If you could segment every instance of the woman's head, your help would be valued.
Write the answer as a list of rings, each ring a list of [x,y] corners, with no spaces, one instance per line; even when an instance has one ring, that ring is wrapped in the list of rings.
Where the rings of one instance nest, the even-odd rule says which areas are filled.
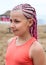
[[[9,16],[13,18],[14,17],[15,20],[15,16],[17,20],[17,16],[19,14],[18,19],[20,19],[21,20],[22,19],[22,21],[26,22],[25,21],[29,21],[29,24],[31,24],[29,25],[29,29],[31,34],[32,34],[32,36],[34,36],[35,38],[37,38],[37,19],[36,19],[36,12],[35,9],[30,5],[29,4],[21,4],[16,6],[16,7],[13,8],[13,10],[11,11],[11,16]],[[14,11],[14,15],[12,15]],[[12,16],[14,16],[12,17]],[[19,26],[19,25],[18,26]]]

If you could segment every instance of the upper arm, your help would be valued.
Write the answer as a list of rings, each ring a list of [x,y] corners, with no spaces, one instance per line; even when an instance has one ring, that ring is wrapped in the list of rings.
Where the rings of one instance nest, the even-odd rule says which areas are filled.
[[[35,65],[45,65],[45,53],[41,45],[40,45],[37,41],[36,46],[35,45],[32,51],[32,56],[34,64]],[[37,43],[38,43],[38,44],[37,45]]]

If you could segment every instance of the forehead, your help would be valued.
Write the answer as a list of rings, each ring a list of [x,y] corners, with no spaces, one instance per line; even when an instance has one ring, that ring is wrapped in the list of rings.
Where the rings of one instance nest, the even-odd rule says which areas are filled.
[[[22,11],[20,10],[13,10],[15,11],[11,11],[10,16],[10,18],[15,18],[26,19],[25,16],[24,16]]]

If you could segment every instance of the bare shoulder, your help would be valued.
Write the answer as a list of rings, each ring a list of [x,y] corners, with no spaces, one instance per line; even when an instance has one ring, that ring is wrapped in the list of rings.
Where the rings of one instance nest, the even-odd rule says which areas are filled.
[[[14,38],[9,38],[11,39],[8,39],[7,43],[10,43],[13,39]]]
[[[12,40],[17,38],[17,36],[11,38],[7,41],[8,45]]]
[[[30,55],[33,59],[34,63],[34,65],[46,65],[44,64],[45,62],[45,53],[43,48],[41,44],[37,41],[35,41],[32,45],[30,49]]]
[[[32,46],[32,50],[37,51],[43,50],[43,48],[42,44],[37,41],[35,41]]]
[[[36,54],[35,53],[39,54],[40,53],[44,53],[44,50],[42,45],[40,45],[42,44],[37,41],[36,41],[32,44],[31,49],[32,55]]]

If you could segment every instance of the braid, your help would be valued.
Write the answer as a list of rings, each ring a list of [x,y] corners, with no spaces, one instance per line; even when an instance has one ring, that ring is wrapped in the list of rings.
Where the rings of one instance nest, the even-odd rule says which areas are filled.
[[[37,21],[35,8],[28,4],[19,4],[21,5],[18,5],[12,9],[15,10],[22,10],[25,17],[28,19],[32,18],[33,20],[33,24],[29,29],[29,30],[33,37],[35,37],[37,40]]]

